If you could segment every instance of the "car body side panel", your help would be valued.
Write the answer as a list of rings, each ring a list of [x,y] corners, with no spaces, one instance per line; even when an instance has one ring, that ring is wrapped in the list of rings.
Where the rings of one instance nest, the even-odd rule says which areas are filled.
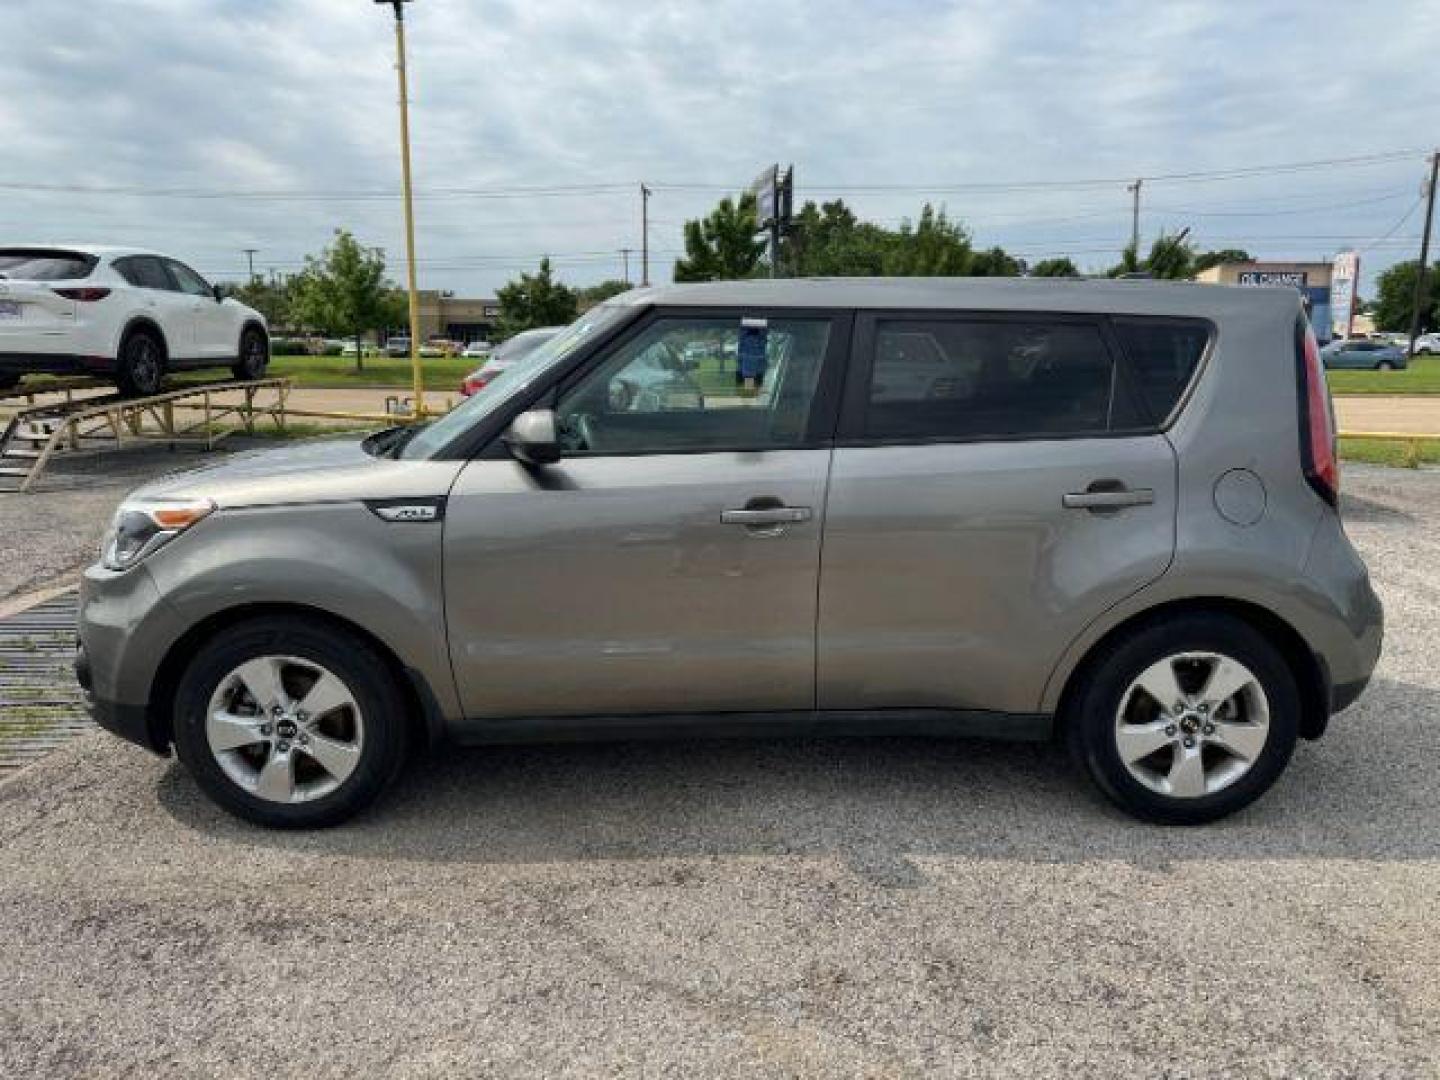
[[[1124,620],[1167,602],[1200,599],[1236,600],[1264,607],[1294,628],[1323,660],[1337,684],[1366,676],[1379,650],[1380,612],[1362,563],[1343,535],[1338,515],[1304,482],[1296,417],[1299,409],[1293,326],[1300,310],[1297,296],[1270,291],[1270,305],[1235,307],[1220,324],[1212,352],[1188,403],[1168,433],[1178,453],[1177,556],[1165,577],[1099,615],[1070,645],[1048,681],[1038,709],[1054,710],[1070,675],[1092,645]],[[1253,522],[1226,502],[1224,492],[1237,478],[1252,495]]]
[[[1133,437],[837,448],[832,471],[823,554],[819,620],[818,704],[820,708],[955,708],[1032,713],[1056,658],[1092,618],[1164,573],[1173,555],[1176,466],[1169,443],[1159,434]],[[1110,479],[1155,493],[1153,504],[1100,513],[1062,506],[1064,495]]]
[[[441,522],[385,522],[360,501],[219,511],[136,569],[151,574],[169,612],[153,616],[165,625],[184,629],[223,612],[255,605],[298,605],[348,620],[381,640],[402,663],[423,677],[445,717],[458,716],[458,705],[445,642],[441,574]],[[128,657],[113,685],[105,686],[97,671],[97,694],[123,704],[145,704],[158,665],[172,642],[137,625],[154,655]],[[89,573],[102,577],[111,573],[94,567]]]

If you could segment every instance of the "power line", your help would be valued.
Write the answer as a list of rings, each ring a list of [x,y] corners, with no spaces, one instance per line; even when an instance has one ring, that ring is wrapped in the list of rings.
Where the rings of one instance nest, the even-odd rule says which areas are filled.
[[[318,190],[163,188],[17,182],[0,182],[0,191],[141,197],[262,201],[363,201],[399,199],[399,192],[387,190]],[[1134,176],[1043,180],[912,183],[817,183],[804,188],[811,194],[855,194],[897,192],[942,193],[1043,191],[1111,187],[1134,182]],[[1142,178],[1147,184],[1216,182],[1320,170],[1365,167],[1409,159],[1426,152],[1407,149],[1370,154],[1224,169],[1150,174]],[[463,198],[491,199],[579,197],[633,193],[635,182],[598,181],[566,185],[431,188],[415,194],[417,198],[436,199]],[[654,192],[704,191],[742,191],[746,184],[730,184],[646,181]]]

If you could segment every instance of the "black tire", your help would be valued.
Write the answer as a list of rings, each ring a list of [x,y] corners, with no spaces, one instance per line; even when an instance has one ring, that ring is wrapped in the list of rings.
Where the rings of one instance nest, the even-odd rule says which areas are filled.
[[[241,335],[236,363],[231,368],[232,374],[237,381],[246,381],[263,378],[269,359],[269,345],[265,334],[256,327],[251,326],[246,328]]]
[[[165,345],[153,331],[146,329],[137,329],[126,336],[119,351],[116,366],[116,381],[121,393],[128,397],[143,397],[159,393],[163,385],[166,367]]]
[[[1090,664],[1070,700],[1065,723],[1070,751],[1106,796],[1123,809],[1142,820],[1169,825],[1194,825],[1213,821],[1245,807],[1267,791],[1284,770],[1292,754],[1298,735],[1301,703],[1294,677],[1284,657],[1263,635],[1245,621],[1221,613],[1197,613],[1152,622],[1111,644]],[[1269,726],[1264,745],[1247,771],[1228,785],[1208,794],[1185,798],[1160,793],[1133,777],[1123,762],[1117,745],[1116,718],[1127,690],[1143,671],[1166,657],[1193,652],[1211,652],[1233,658],[1250,669],[1268,701]]]
[[[405,701],[391,674],[391,667],[370,643],[353,633],[319,620],[280,615],[255,618],[229,628],[199,647],[179,683],[174,702],[174,742],[178,756],[208,796],[228,812],[257,824],[280,828],[316,828],[339,824],[373,804],[394,780],[404,764],[409,723]],[[284,803],[266,799],[244,788],[224,770],[211,750],[205,729],[210,699],[227,676],[247,661],[265,656],[295,657],[318,663],[339,678],[354,698],[363,717],[363,737],[354,770],[333,790],[310,801]]]

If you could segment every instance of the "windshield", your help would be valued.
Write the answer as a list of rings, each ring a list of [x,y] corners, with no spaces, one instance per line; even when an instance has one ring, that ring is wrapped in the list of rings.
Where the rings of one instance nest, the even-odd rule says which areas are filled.
[[[403,459],[420,459],[427,458],[500,407],[509,399],[569,356],[575,349],[624,319],[631,309],[621,305],[598,305],[535,349],[518,362],[502,371],[479,393],[472,396],[443,417],[426,425],[400,447],[397,456]]]
[[[70,251],[37,249],[0,249],[0,277],[18,280],[42,281],[74,280],[88,277],[98,260],[93,256]]]
[[[556,327],[521,332],[501,344],[493,353],[492,362],[499,361],[510,362],[518,360],[533,352],[542,344],[563,332],[564,327]]]

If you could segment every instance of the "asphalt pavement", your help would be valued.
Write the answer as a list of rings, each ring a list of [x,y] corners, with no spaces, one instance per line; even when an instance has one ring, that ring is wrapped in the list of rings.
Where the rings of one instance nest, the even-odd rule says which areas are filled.
[[[178,767],[100,735],[82,739],[0,785],[0,1076],[622,1076],[1411,1077],[1440,1075],[1440,726],[1440,473],[1347,468],[1347,518],[1387,604],[1389,637],[1375,684],[1319,744],[1304,744],[1276,790],[1240,816],[1197,830],[1140,826],[1107,807],[1050,747],[922,740],[655,744],[513,748],[450,752],[415,765],[379,809],[339,830],[296,835],[255,830],[215,811]]]

